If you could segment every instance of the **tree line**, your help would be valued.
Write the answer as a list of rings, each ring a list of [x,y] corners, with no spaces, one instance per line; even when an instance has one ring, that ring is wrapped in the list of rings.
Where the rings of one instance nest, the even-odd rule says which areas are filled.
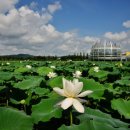
[[[38,60],[39,61],[46,60],[44,61],[49,60],[85,60],[89,58],[89,57],[88,53],[84,54],[86,53],[76,53],[78,54],[74,53],[73,55],[59,56],[35,56],[29,55],[25,56],[27,55],[21,56],[17,55],[13,56],[15,55],[10,55],[0,56],[0,60],[3,60],[1,61],[6,60],[4,61],[11,60]]]

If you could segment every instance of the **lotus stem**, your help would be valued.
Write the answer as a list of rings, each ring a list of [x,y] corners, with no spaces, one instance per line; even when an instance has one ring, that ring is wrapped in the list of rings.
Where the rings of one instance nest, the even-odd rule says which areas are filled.
[[[26,114],[26,105],[24,103],[23,108],[24,106],[24,111]]]
[[[70,110],[70,125],[74,124],[73,123],[73,119],[72,110]]]
[[[6,102],[7,108],[8,106],[8,98]]]

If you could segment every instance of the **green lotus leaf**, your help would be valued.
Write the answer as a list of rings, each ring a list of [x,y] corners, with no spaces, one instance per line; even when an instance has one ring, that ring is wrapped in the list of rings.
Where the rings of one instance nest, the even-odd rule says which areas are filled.
[[[19,73],[20,74],[13,74],[16,80],[23,80],[24,78],[24,76]]]
[[[14,84],[14,88],[18,88],[24,90],[36,87],[40,86],[41,83],[43,79],[41,78],[37,78],[33,79],[34,78],[30,79],[27,79],[20,82]]]
[[[47,81],[47,85],[51,87],[51,88],[56,87],[64,88],[63,87],[62,79],[63,77],[62,76],[58,76],[56,77],[51,79]]]
[[[126,67],[124,66],[123,65],[122,70],[130,72],[130,67]]]
[[[32,91],[36,94],[41,95],[41,96],[46,94],[50,92],[49,89],[43,88],[37,87],[39,88],[36,88]]]
[[[73,69],[69,68],[69,66],[65,68],[64,67],[64,71],[69,73],[73,73],[75,71]]]
[[[0,91],[6,88],[5,86],[0,86]]]
[[[31,71],[31,70],[25,67],[20,67],[15,69],[14,73],[23,73]]]
[[[98,121],[100,123],[108,124],[112,126],[113,127],[124,127],[128,128],[128,126],[129,124],[123,122],[117,119],[112,118],[111,115],[104,113],[97,109],[86,108],[85,111],[85,113],[77,117],[79,118],[81,122],[84,122],[86,120],[91,120]]]
[[[52,69],[48,67],[39,67],[37,70],[37,72],[39,75],[44,76],[48,74],[49,72],[53,72],[53,69]]]
[[[0,86],[3,86],[4,85],[4,81],[2,80],[0,80]]]
[[[55,92],[53,91],[52,91],[46,95],[50,98],[61,98],[61,96]]]
[[[116,69],[112,70],[114,71],[109,72],[108,76],[108,80],[109,82],[113,82],[119,79],[120,79],[121,75],[120,71]]]
[[[101,123],[97,121],[91,120],[87,120],[89,121],[86,121],[82,123],[79,125],[74,125],[74,124],[70,126],[67,126],[63,125],[57,130],[129,130],[129,128],[121,128],[123,127],[119,128],[114,128],[108,124],[102,123],[104,122]]]
[[[130,76],[125,76],[121,78],[124,80],[130,80]]]
[[[113,83],[105,83],[104,86],[108,91],[113,93],[114,95],[117,94],[121,94],[121,92],[120,92],[118,87],[114,88],[113,85]]]
[[[121,99],[115,99],[111,101],[111,107],[115,110],[116,110],[121,114],[119,115],[123,115],[126,119],[130,119],[130,100],[127,100],[129,101],[119,98]]]
[[[10,102],[17,105],[18,104],[20,104],[20,101],[18,101],[12,98],[10,98]]]
[[[104,87],[103,85],[97,82],[92,79],[90,79],[80,78],[80,81],[83,82],[83,87],[84,85],[83,89],[84,91],[87,90],[91,90],[94,92],[88,96],[91,97],[95,99],[100,99],[104,98],[102,97],[104,93],[105,88]]]
[[[49,99],[45,99],[41,100],[41,102],[37,104],[32,106],[32,118],[33,118],[35,123],[39,123],[37,122],[41,121],[45,122],[48,121],[52,118],[54,117],[56,118],[60,118],[62,115],[62,109],[58,107],[55,106],[58,101],[58,99],[56,98],[47,98]]]
[[[107,78],[107,74],[108,76],[109,72],[103,70],[99,70],[99,72],[95,72],[93,68],[91,68],[88,73],[90,74],[88,75],[99,79],[99,81],[105,81]]]
[[[32,130],[33,126],[32,120],[31,117],[26,115],[23,111],[19,111],[11,108],[1,107],[0,108],[0,130]]]
[[[118,80],[114,82],[114,83],[117,89],[117,87],[118,87],[121,93],[122,92],[129,93],[130,91],[130,80],[128,79],[120,79],[122,80]]]
[[[98,65],[101,69],[106,70],[112,70],[114,66],[112,63],[106,62],[105,62],[101,64],[101,62],[98,62]]]
[[[125,86],[130,86],[130,80],[128,79],[120,79],[122,80],[118,80],[114,83],[121,85],[122,86],[127,85]]]
[[[6,81],[11,79],[13,76],[10,72],[0,72],[0,80],[2,81],[6,80]]]

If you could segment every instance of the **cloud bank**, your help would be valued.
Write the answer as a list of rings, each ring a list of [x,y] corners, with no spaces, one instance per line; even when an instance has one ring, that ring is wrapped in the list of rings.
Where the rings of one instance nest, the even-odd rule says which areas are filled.
[[[130,20],[123,22],[123,26],[127,28],[130,28]]]
[[[29,53],[35,55],[60,55],[71,54],[75,52],[87,51],[88,46],[87,48],[86,42],[83,38],[79,38],[76,33],[71,31],[65,32],[59,32],[50,22],[53,18],[54,13],[62,8],[61,4],[58,2],[56,2],[47,6],[46,8],[41,8],[43,9],[39,12],[32,9],[38,4],[36,3],[31,3],[30,6],[25,5],[17,9],[15,8],[15,4],[19,1],[15,0],[6,0],[1,4],[0,13],[0,53],[1,55],[8,54]],[[86,47],[86,50],[83,48]]]
[[[91,45],[100,40],[101,38],[102,37],[98,37],[88,36],[81,37],[74,31],[61,32],[56,29],[54,25],[51,24],[52,19],[54,14],[62,9],[62,5],[58,2],[53,2],[55,3],[50,4],[45,8],[43,8],[39,11],[35,10],[36,6],[39,4],[35,2],[31,2],[29,6],[25,5],[18,8],[17,9],[15,5],[18,3],[18,0],[0,0],[0,55],[13,54],[24,53],[28,53],[34,55],[63,55],[84,52],[88,53],[90,51]],[[117,41],[122,41],[123,44],[126,45],[129,43],[130,39],[130,33],[128,32],[123,32],[125,31],[117,33],[107,32],[103,34],[102,38],[104,38]],[[123,26],[127,28],[130,27],[129,25],[129,21],[123,22]]]
[[[105,37],[111,40],[120,41],[126,38],[127,38],[127,33],[125,32],[114,33],[110,32],[107,32],[104,34],[104,38]]]

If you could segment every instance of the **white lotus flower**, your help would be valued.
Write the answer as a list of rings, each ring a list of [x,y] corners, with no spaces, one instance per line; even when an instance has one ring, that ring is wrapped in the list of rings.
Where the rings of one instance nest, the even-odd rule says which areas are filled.
[[[32,67],[33,66],[27,65],[26,64],[26,68],[31,69]]]
[[[97,72],[99,72],[99,67],[95,66],[97,67],[94,67],[94,71]]]
[[[50,66],[50,68],[55,69],[57,67],[53,66]]]
[[[67,62],[71,62],[73,60],[70,59],[68,60],[67,61]]]
[[[53,62],[49,61],[47,63],[51,64]]]
[[[10,63],[8,62],[5,64],[10,65]]]
[[[73,77],[78,78],[82,75],[82,72],[77,70],[74,74],[73,72]]]
[[[57,74],[53,72],[49,72],[47,76],[50,78],[53,78],[57,76]]]
[[[53,88],[54,91],[60,95],[66,97],[63,101],[59,102],[58,105],[60,105],[64,110],[70,107],[71,106],[73,106],[78,112],[83,113],[84,113],[84,108],[82,104],[80,103],[86,101],[86,100],[80,99],[80,97],[84,97],[92,93],[94,91],[89,90],[85,91],[81,93],[80,93],[82,90],[83,86],[83,82],[79,82],[78,79],[74,79],[73,81],[69,81],[64,78],[63,79],[63,89],[61,89],[58,87]]]

